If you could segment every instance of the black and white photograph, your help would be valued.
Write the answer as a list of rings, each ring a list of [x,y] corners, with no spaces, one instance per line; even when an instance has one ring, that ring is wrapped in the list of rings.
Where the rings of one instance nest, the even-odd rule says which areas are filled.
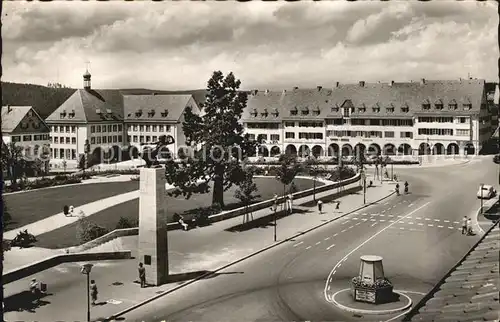
[[[432,322],[499,321],[500,251],[499,22],[499,2],[466,0],[406,1],[28,1],[2,1],[1,115],[2,215],[2,321],[274,322],[279,321]]]

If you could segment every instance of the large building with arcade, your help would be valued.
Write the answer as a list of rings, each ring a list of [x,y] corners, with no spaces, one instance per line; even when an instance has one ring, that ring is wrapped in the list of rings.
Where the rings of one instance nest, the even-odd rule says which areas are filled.
[[[296,154],[301,157],[312,155],[322,157],[351,156],[358,151],[362,151],[392,156],[397,155],[413,156],[434,154],[441,155],[474,155],[479,153],[483,145],[491,136],[495,129],[491,123],[491,114],[484,80],[470,79],[435,81],[422,79],[416,82],[367,83],[362,81],[356,84],[343,84],[337,83],[331,87],[319,87],[312,89],[301,89],[297,87],[280,92],[253,90],[249,95],[248,103],[241,120],[244,124],[246,133],[255,138],[259,137],[264,141],[258,151],[259,157],[275,156],[281,153]]]

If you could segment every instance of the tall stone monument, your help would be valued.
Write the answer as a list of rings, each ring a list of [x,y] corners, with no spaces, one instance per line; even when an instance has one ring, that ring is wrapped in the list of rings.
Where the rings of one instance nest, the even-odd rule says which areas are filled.
[[[167,211],[165,185],[165,169],[162,167],[154,168],[141,168],[140,173],[139,225],[139,240],[138,251],[139,261],[143,262],[146,270],[146,283],[153,285],[160,285],[166,282],[169,274],[168,257],[167,218]]]

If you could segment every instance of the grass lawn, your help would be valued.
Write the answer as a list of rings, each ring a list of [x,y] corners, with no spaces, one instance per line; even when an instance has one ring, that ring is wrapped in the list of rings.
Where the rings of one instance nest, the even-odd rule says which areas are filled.
[[[127,182],[115,182],[75,185],[17,193],[3,196],[13,220],[5,229],[5,231],[16,229],[25,225],[33,223],[56,214],[62,212],[64,205],[72,205],[76,207],[102,199],[139,189],[139,181],[129,181]]]
[[[121,216],[131,219],[138,219],[139,198],[126,202],[109,208],[90,216],[90,220],[101,226],[105,227],[111,230],[115,229],[117,223]],[[44,234],[37,236],[38,241],[35,245],[39,247],[54,248],[63,248],[78,245],[76,237],[76,231],[77,223],[73,223]],[[206,207],[211,205],[212,193],[193,195],[188,201],[181,196],[176,198],[172,197],[167,197],[167,201],[169,217],[175,213],[183,213],[192,209],[200,207]],[[258,189],[258,193],[261,197],[257,200],[266,200],[272,198],[275,193],[281,194],[284,188],[275,178],[259,178],[254,179]],[[226,208],[231,208],[231,204],[235,204],[240,201],[233,196],[238,187],[234,186],[224,193]],[[313,187],[313,180],[298,178],[294,180],[295,185],[299,191],[309,189]],[[320,186],[324,183],[317,182],[315,186]]]

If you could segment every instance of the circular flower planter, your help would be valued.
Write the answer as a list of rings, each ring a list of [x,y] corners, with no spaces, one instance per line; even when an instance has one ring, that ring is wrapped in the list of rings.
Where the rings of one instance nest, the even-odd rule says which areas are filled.
[[[356,301],[378,304],[386,303],[391,301],[393,296],[393,286],[389,280],[385,278],[383,279],[378,279],[374,282],[368,283],[364,281],[359,277],[354,277],[351,281],[351,292],[354,299]]]

